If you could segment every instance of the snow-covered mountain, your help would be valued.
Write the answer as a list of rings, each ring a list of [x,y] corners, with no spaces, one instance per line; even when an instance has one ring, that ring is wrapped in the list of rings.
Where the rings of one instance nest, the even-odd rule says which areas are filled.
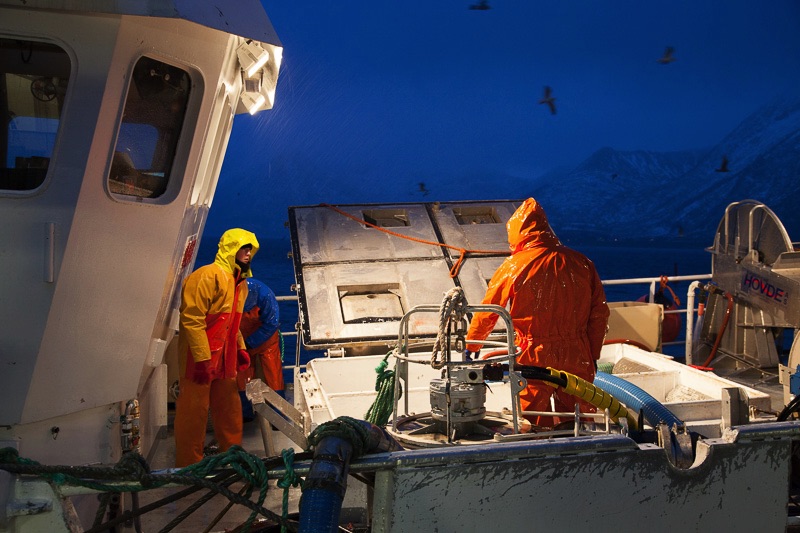
[[[727,205],[735,200],[754,199],[763,202],[779,216],[793,240],[800,241],[800,210],[796,205],[800,196],[800,98],[773,100],[744,120],[716,145],[685,152],[619,151],[608,147],[600,149],[574,168],[554,170],[537,178],[494,170],[448,169],[411,175],[390,161],[372,162],[368,159],[342,168],[297,147],[265,158],[249,154],[232,141],[231,165],[218,188],[207,229],[215,236],[230,227],[243,225],[263,236],[288,237],[288,232],[282,226],[289,206],[321,203],[376,203],[494,199],[516,199],[534,196],[542,203],[556,232],[565,242],[632,241],[677,244],[684,242],[709,246]],[[722,170],[723,159],[727,160],[727,172]]]
[[[728,204],[743,199],[757,199],[772,209],[782,221],[793,240],[800,241],[800,210],[797,205],[800,194],[800,99],[780,98],[766,105],[743,121],[715,146],[700,150],[667,153],[638,151],[625,152],[603,147],[572,170],[552,172],[539,180],[531,193],[543,204],[556,231],[566,240],[660,240],[674,243],[682,240],[705,241],[709,244]]]

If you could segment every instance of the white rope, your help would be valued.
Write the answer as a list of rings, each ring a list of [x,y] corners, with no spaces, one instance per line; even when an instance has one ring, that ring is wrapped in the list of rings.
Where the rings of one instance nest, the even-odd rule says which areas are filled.
[[[446,361],[445,355],[449,354],[447,334],[448,326],[451,322],[457,324],[463,319],[466,313],[467,302],[462,287],[454,287],[445,294],[440,307],[438,334],[434,344],[431,356],[431,367],[435,369],[441,369]],[[439,358],[439,353],[443,354],[440,361]]]

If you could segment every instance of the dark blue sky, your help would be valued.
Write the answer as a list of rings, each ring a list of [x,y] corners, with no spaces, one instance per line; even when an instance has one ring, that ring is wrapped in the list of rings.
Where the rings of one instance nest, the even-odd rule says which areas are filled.
[[[699,0],[663,2],[579,0],[489,0],[491,10],[468,10],[474,0],[385,1],[381,0],[262,0],[285,49],[274,109],[252,117],[238,115],[208,226],[215,238],[227,226],[236,225],[283,237],[287,206],[307,204],[476,199],[492,194],[494,182],[499,198],[528,196],[525,186],[556,166],[575,166],[600,147],[670,151],[712,146],[749,114],[779,94],[800,95],[800,3],[795,0],[744,1]],[[537,103],[545,85],[552,87],[558,114]],[[673,46],[675,61],[665,65],[658,62],[667,46]],[[421,181],[430,194],[422,199]]]

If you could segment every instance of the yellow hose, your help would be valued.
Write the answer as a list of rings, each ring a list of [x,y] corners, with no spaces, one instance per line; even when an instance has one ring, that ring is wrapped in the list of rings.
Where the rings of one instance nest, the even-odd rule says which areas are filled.
[[[622,417],[627,419],[629,427],[638,431],[638,420],[617,400],[608,393],[579,377],[575,375],[548,367],[552,377],[566,380],[567,384],[565,388],[550,382],[546,382],[555,388],[562,388],[565,392],[585,401],[602,410],[608,409],[610,418],[616,422]]]

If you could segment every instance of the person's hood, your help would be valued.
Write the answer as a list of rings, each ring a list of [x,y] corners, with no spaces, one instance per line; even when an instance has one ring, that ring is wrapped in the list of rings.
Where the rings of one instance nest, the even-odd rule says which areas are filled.
[[[559,240],[549,225],[545,212],[539,203],[534,198],[528,198],[515,212],[506,223],[509,244],[512,254],[522,250],[540,246],[553,246],[559,244]]]
[[[240,228],[233,228],[225,232],[220,239],[217,252],[214,263],[218,265],[232,276],[237,268],[236,261],[236,255],[240,248],[248,244],[252,245],[251,262],[259,248],[258,242],[254,233]],[[245,278],[252,276],[252,268],[243,274]]]

